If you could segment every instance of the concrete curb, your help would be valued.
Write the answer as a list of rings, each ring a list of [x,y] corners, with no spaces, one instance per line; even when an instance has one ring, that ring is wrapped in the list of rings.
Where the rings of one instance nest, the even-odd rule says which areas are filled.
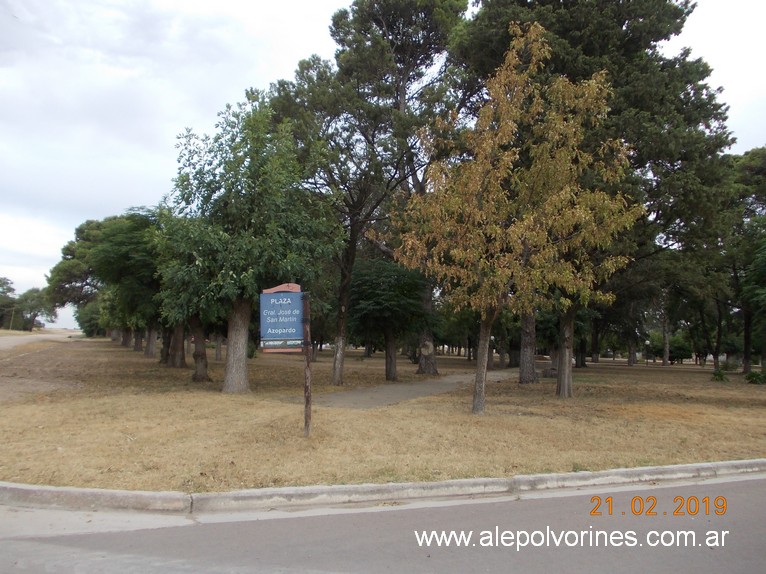
[[[474,497],[510,495],[536,491],[594,486],[614,486],[645,483],[709,478],[766,472],[766,458],[753,460],[732,461],[585,472],[525,475],[510,478],[486,479],[466,479],[427,483],[398,483],[267,488],[218,493],[149,492],[38,486],[0,482],[0,505],[23,507],[40,507],[77,510],[128,510],[185,514],[257,510],[295,506],[322,506],[355,503],[375,503],[449,497]]]
[[[191,512],[191,495],[179,492],[158,492],[115,490],[83,488],[44,486],[0,482],[0,505],[23,507],[39,507],[78,510],[132,510],[156,512],[187,513]]]

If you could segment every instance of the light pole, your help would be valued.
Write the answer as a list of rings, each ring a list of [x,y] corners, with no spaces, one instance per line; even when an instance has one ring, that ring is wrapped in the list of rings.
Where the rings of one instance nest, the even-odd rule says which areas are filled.
[[[648,368],[649,349],[650,343],[650,342],[651,341],[647,340],[645,342],[645,363]]]

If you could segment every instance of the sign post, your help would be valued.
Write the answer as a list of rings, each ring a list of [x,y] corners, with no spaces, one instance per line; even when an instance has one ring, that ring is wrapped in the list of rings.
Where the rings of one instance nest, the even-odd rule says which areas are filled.
[[[305,362],[304,367],[304,436],[309,437],[311,430],[312,406],[312,394],[311,385],[312,381],[311,372],[311,358],[312,350],[310,330],[310,297],[308,293],[305,293],[303,299],[303,342],[304,358]]]
[[[300,285],[288,283],[263,291],[260,297],[260,327],[261,345],[263,353],[292,353],[303,352],[305,361],[304,372],[304,435],[308,437],[311,429],[311,347],[310,324],[310,307],[309,294],[301,292]]]

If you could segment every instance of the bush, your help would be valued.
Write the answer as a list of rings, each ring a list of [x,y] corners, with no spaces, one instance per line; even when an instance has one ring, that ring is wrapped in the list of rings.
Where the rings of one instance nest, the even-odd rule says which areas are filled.
[[[724,371],[719,369],[719,370],[714,371],[712,378],[713,381],[720,382],[728,382],[728,379],[725,374]]]
[[[763,371],[759,372],[752,371],[747,373],[745,377],[746,381],[751,384],[757,384],[762,385],[766,384],[766,372]]]

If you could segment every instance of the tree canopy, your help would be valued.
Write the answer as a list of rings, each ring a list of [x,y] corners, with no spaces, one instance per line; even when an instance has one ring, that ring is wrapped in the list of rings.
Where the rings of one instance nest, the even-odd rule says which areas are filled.
[[[300,185],[300,170],[293,138],[287,122],[274,126],[271,107],[262,93],[249,91],[245,102],[227,108],[219,114],[218,131],[212,136],[199,136],[187,130],[180,138],[179,168],[172,205],[180,216],[199,220],[166,229],[180,235],[170,238],[177,251],[162,269],[166,279],[182,275],[186,280],[167,284],[182,289],[190,283],[198,287],[197,297],[211,305],[228,308],[228,353],[223,392],[244,392],[249,390],[246,362],[249,324],[253,305],[262,289],[283,283],[299,283],[313,279],[320,266],[318,261],[333,254],[337,248],[335,220],[327,213],[327,204],[320,202]]]
[[[529,310],[550,297],[549,291],[557,288],[563,309],[599,294],[595,286],[624,262],[617,257],[593,257],[590,250],[607,247],[616,233],[630,227],[637,214],[619,193],[609,194],[603,189],[617,182],[622,174],[623,152],[616,142],[604,142],[599,157],[583,148],[586,129],[605,118],[608,87],[602,74],[576,84],[560,76],[549,80],[541,74],[551,53],[540,26],[532,24],[525,30],[513,25],[514,39],[503,64],[487,83],[488,101],[481,109],[475,125],[460,135],[465,148],[454,148],[459,157],[436,162],[431,168],[431,193],[411,199],[402,218],[402,246],[397,254],[408,266],[420,268],[443,284],[448,297],[458,307],[467,306],[481,313],[482,326],[473,412],[483,412],[483,389],[489,329],[502,308],[509,306],[518,312]]]
[[[416,332],[427,319],[422,303],[422,292],[426,285],[425,279],[419,272],[407,269],[392,261],[378,257],[361,261],[356,267],[352,276],[350,306],[349,312],[352,331],[366,340],[383,336],[386,355],[386,380],[396,380],[396,354],[403,335]]]

